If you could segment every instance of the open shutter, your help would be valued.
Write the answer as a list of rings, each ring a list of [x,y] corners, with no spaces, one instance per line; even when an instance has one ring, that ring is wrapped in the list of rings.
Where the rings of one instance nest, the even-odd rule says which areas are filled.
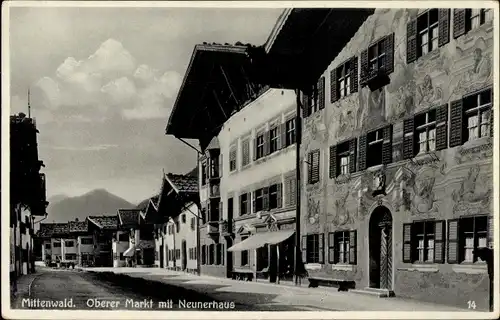
[[[296,199],[297,195],[296,190],[296,178],[293,178],[289,180],[290,185],[290,189],[291,191],[288,195],[287,193],[287,197],[290,197],[289,205],[295,205],[296,203]]]
[[[403,159],[409,159],[413,158],[414,154],[414,117],[404,120],[403,131],[404,136],[403,139]]]
[[[220,153],[219,158],[219,177],[222,177],[223,173],[223,155],[224,154]],[[234,151],[235,153],[235,159],[236,157],[236,150]]]
[[[247,195],[246,210],[246,214],[250,214],[252,213],[251,210],[251,206],[252,202],[251,201],[252,197],[251,196],[251,192],[248,192]]]
[[[394,33],[389,34],[384,40],[384,51],[386,55],[385,61],[384,70],[387,75],[393,72],[394,70]]]
[[[392,125],[389,125],[383,128],[383,134],[382,155],[382,162],[384,165],[388,164],[392,162],[392,129],[393,129]]]
[[[411,238],[412,240],[411,234],[412,224],[410,223],[404,223],[403,226],[403,262],[406,263],[410,263],[412,262],[411,251]]]
[[[356,139],[354,138],[349,141],[349,171],[350,173],[354,173],[356,170]]]
[[[279,149],[282,149],[286,147],[286,121],[280,125],[280,142]]]
[[[449,37],[450,29],[450,9],[438,9],[438,28],[439,32],[438,39],[438,43],[439,47],[440,47],[446,44],[450,41],[450,35]]]
[[[307,236],[305,235],[303,236],[302,237],[302,245],[301,249],[302,257],[302,261],[305,265],[306,264],[308,263],[307,258]]]
[[[302,92],[302,106],[303,118],[307,118],[310,115],[309,111],[309,97],[306,93]]]
[[[318,86],[318,106],[320,110],[325,108],[325,77],[323,76],[319,79]]]
[[[263,197],[263,211],[268,211],[269,209],[269,187],[265,187],[262,189]]]
[[[493,137],[494,133],[494,114],[493,105],[490,111],[490,137]],[[490,102],[491,101],[493,101],[493,90],[490,90],[491,98]]]
[[[454,38],[457,38],[466,33],[466,9],[454,9],[453,30],[453,34]]]
[[[223,220],[224,213],[223,208],[223,201],[221,200],[219,204],[219,221]]]
[[[264,155],[266,156],[270,154],[270,147],[271,143],[270,138],[270,131],[266,131],[264,134]]]
[[[307,164],[306,162],[307,168],[308,180],[308,184],[311,184],[312,182],[312,169],[313,163],[312,158],[313,160],[312,152],[309,152],[307,158]]]
[[[329,155],[330,159],[329,164],[329,177],[331,178],[335,178],[337,175],[337,157],[336,146],[334,145],[335,146],[330,146],[330,150]]]
[[[414,62],[417,58],[417,19],[414,19],[407,23],[407,54],[406,61],[407,59],[407,64]]]
[[[313,152],[313,163],[312,168],[313,166],[312,177],[313,183],[315,183],[319,181],[320,162],[320,152],[321,151],[317,150]]]
[[[351,71],[351,76],[350,93],[353,93],[358,92],[358,57],[356,56],[350,60],[351,66],[350,73]]]
[[[324,234],[322,233],[320,233],[318,237],[319,247],[319,261],[317,261],[321,264],[323,264],[325,263],[324,258]]]
[[[257,139],[252,139],[253,153],[253,161],[257,160]]]
[[[462,100],[456,100],[451,102],[450,109],[450,136],[449,147],[453,147],[461,145],[463,141],[463,104]]]
[[[455,264],[459,262],[459,219],[453,219],[448,221],[448,241],[447,260],[449,264]]]
[[[365,84],[369,73],[369,67],[368,54],[368,50],[363,50],[360,56],[360,64],[361,68],[360,73],[360,84]]]
[[[350,231],[349,250],[349,264],[356,265],[357,263],[357,234],[356,230],[352,230]]]
[[[330,73],[330,99],[331,103],[333,103],[339,99],[338,91],[337,86],[337,69],[333,69]]]
[[[360,171],[365,170],[367,165],[366,161],[367,153],[367,136],[363,135],[358,138],[359,143],[359,151],[358,166],[358,170]]]
[[[277,208],[281,208],[282,206],[282,185],[283,184],[279,183],[277,185]]]
[[[489,248],[493,248],[494,240],[494,220],[493,216],[488,216],[488,246]]]
[[[256,193],[255,191],[251,193],[253,194],[252,198],[252,211],[251,213],[255,213],[257,212],[256,207]],[[250,211],[248,212],[250,213]],[[250,193],[249,194],[250,196]]]
[[[448,144],[447,135],[448,128],[447,124],[448,114],[448,104],[446,104],[441,106],[437,107],[436,112],[436,150],[446,149]]]
[[[328,235],[328,262],[329,264],[333,264],[335,263],[335,259],[334,254],[335,254],[334,237],[334,232],[330,232]]]
[[[434,248],[434,263],[444,263],[445,257],[444,259],[445,253],[444,254],[445,246],[445,221],[443,220],[438,220],[440,221],[435,221],[435,228],[434,235],[435,233]]]

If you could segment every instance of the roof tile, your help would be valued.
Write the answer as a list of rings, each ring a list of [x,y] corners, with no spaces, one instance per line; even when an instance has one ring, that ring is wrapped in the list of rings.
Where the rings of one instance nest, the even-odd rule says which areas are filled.
[[[118,217],[119,216],[116,215],[112,216],[89,216],[88,219],[96,224],[99,228],[104,229],[112,230],[118,228]]]

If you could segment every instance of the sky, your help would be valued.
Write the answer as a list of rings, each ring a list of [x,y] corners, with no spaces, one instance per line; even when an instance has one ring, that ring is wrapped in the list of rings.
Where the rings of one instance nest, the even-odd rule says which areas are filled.
[[[160,189],[162,172],[186,173],[196,166],[196,151],[174,138],[164,134],[167,121],[195,45],[203,42],[234,43],[238,41],[259,45],[265,42],[282,9],[148,8],[100,8],[10,7],[10,113],[27,112],[27,92],[30,87],[31,114],[36,120],[40,132],[38,136],[39,156],[44,162],[47,179],[47,196],[60,195],[75,196],[102,187],[134,204],[157,193]]]

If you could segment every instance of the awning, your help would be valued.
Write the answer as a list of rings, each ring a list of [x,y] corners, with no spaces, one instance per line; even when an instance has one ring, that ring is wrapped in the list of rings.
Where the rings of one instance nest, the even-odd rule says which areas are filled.
[[[279,231],[258,233],[241,242],[238,243],[229,248],[228,251],[232,252],[235,251],[242,251],[259,248],[267,244],[276,244],[281,242],[287,239],[293,235],[295,231],[293,230],[281,230]]]
[[[135,250],[135,246],[132,246],[130,247],[125,251],[123,255],[126,257],[132,257],[134,254]]]

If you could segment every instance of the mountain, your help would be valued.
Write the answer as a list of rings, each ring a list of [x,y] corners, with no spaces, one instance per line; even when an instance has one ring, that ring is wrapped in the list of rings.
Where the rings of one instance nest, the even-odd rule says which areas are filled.
[[[49,197],[47,201],[50,203],[56,203],[62,201],[64,199],[68,198],[68,196],[63,194],[59,194]]]
[[[53,202],[50,202],[47,211],[48,213],[47,222],[66,222],[77,218],[81,221],[85,220],[87,216],[94,215],[116,215],[118,209],[128,209],[135,208],[136,206],[121,198],[103,189],[96,189],[80,196],[60,198],[61,200]]]

